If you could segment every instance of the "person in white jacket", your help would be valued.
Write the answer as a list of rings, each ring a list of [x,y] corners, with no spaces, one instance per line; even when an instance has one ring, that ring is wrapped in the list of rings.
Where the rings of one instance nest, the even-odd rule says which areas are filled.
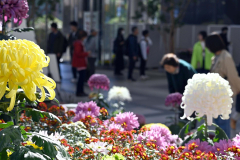
[[[146,67],[147,59],[149,52],[149,48],[152,44],[152,42],[150,38],[149,37],[149,32],[148,30],[144,30],[142,33],[143,36],[141,40],[140,41],[140,60],[141,58],[140,65],[140,73],[141,79],[143,79],[144,80],[148,78],[148,76],[146,76],[145,71]]]

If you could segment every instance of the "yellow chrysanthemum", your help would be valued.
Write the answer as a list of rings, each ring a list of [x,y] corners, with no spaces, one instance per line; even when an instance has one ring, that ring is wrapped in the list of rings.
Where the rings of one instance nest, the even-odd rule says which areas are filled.
[[[7,152],[7,156],[10,157],[10,156],[13,152],[9,150]]]
[[[45,92],[44,88],[46,88],[50,94],[49,99],[54,99],[55,95],[55,91],[56,83],[50,78],[46,76],[42,73],[42,68],[47,67],[49,63],[50,59],[45,55],[43,50],[39,46],[33,42],[26,40],[6,40],[8,41],[2,40],[4,41],[0,41],[0,68],[1,66],[0,73],[0,99],[2,98],[6,90],[11,91],[4,97],[11,98],[10,104],[7,110],[10,111],[13,109],[15,102],[16,98],[16,94],[19,86],[23,89],[27,97],[32,101],[37,100],[41,102],[45,100]],[[37,87],[41,90],[42,94],[41,98],[37,99],[36,95],[35,95]]]
[[[30,141],[26,141],[25,147],[26,146],[32,146],[36,149],[43,150],[43,147],[40,147],[35,144],[34,143]]]
[[[151,127],[155,125],[166,128],[167,129],[170,131],[168,127],[165,125],[161,123],[150,123],[152,124],[147,124],[142,127],[145,127],[150,129]]]

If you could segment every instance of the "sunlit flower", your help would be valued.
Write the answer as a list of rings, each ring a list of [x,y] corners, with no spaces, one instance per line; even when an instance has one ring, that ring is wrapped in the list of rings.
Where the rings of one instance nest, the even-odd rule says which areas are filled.
[[[229,119],[229,114],[230,116],[233,101],[231,97],[233,93],[230,87],[229,82],[222,78],[219,74],[213,73],[208,73],[207,75],[205,74],[195,74],[192,79],[189,79],[182,98],[183,101],[181,106],[184,110],[184,116],[181,118],[186,118],[191,119],[190,117],[196,110],[197,116],[201,117],[205,115],[207,116],[207,121],[208,125],[212,125],[212,118],[216,118],[220,115],[222,119]]]
[[[92,101],[83,103],[82,102],[78,103],[78,105],[76,109],[76,115],[73,119],[74,122],[78,121],[85,118],[87,116],[89,116],[96,117],[100,115],[100,107],[98,107],[96,103]]]
[[[126,112],[124,113],[120,113],[116,115],[115,119],[116,123],[121,125],[123,129],[124,128],[126,131],[130,131],[134,129],[139,127],[139,124],[138,119],[135,114],[134,114],[131,112]]]
[[[48,131],[39,131],[39,135],[40,134],[46,137],[47,137],[52,140],[56,142],[57,143],[59,143],[59,140],[66,138],[64,136],[57,132],[53,133],[50,135],[46,132]]]
[[[39,46],[32,42],[27,40],[10,40],[6,41],[2,40],[0,43],[0,56],[1,54],[0,63],[1,68],[0,71],[0,100],[8,89],[8,92],[5,97],[7,98],[11,98],[10,106],[6,110],[11,111],[15,105],[16,95],[19,86],[21,87],[28,98],[32,101],[39,100],[37,101],[41,102],[45,100],[45,92],[44,88],[46,88],[50,94],[49,100],[55,97],[54,87],[55,89],[56,85],[54,81],[42,73],[42,68],[47,67],[49,63],[50,59],[45,55],[43,50],[41,50]],[[37,87],[41,90],[42,94],[40,100],[35,95]]]
[[[92,149],[96,154],[101,153],[105,155],[109,153],[111,151],[107,148],[111,146],[112,145],[107,144],[109,143],[103,142],[97,141],[99,142],[93,142],[87,145],[89,149]]]
[[[132,99],[129,91],[126,87],[122,87],[114,86],[109,90],[108,95],[108,101],[114,100],[119,101],[123,101],[121,102],[127,101],[131,101]]]
[[[150,130],[138,135],[138,141],[141,142],[144,140],[146,140],[148,142],[154,142],[159,148],[165,150],[167,146],[176,146],[176,143],[178,139],[178,136],[176,135],[172,135],[170,131],[167,128],[156,125],[152,125],[154,126],[151,126]]]
[[[102,74],[95,74],[91,76],[88,81],[88,84],[91,90],[95,89],[93,88],[98,89],[109,90],[109,87],[110,81],[106,75]]]

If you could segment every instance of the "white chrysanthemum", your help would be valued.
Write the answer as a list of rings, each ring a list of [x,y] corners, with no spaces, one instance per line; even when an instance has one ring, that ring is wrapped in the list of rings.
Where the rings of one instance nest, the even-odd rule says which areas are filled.
[[[205,74],[195,74],[192,79],[189,79],[183,95],[181,107],[182,108],[184,109],[184,114],[183,119],[186,118],[190,119],[190,117],[193,113],[195,110],[199,117],[201,117],[205,115],[207,116],[207,121],[208,125],[212,125],[212,118],[216,118],[220,115],[222,119],[229,119],[229,114],[230,116],[233,101],[231,97],[233,93],[230,87],[229,82],[222,78],[219,74],[215,73],[208,73],[207,75]]]
[[[124,102],[125,101],[130,101],[132,100],[129,90],[125,87],[123,87],[113,86],[108,93],[108,101],[115,100]]]

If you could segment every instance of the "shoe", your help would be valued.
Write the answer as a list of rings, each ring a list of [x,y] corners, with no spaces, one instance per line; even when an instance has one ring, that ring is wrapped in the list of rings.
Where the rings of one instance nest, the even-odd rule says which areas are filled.
[[[232,118],[230,124],[231,128],[235,130],[236,129],[236,125],[237,121],[233,119]]]
[[[72,83],[76,83],[77,81],[78,80],[74,78],[72,79],[71,80]]]
[[[85,93],[80,93],[75,95],[78,97],[85,97],[89,96]]]
[[[132,78],[130,78],[127,80],[134,82],[136,82],[136,79]]]

